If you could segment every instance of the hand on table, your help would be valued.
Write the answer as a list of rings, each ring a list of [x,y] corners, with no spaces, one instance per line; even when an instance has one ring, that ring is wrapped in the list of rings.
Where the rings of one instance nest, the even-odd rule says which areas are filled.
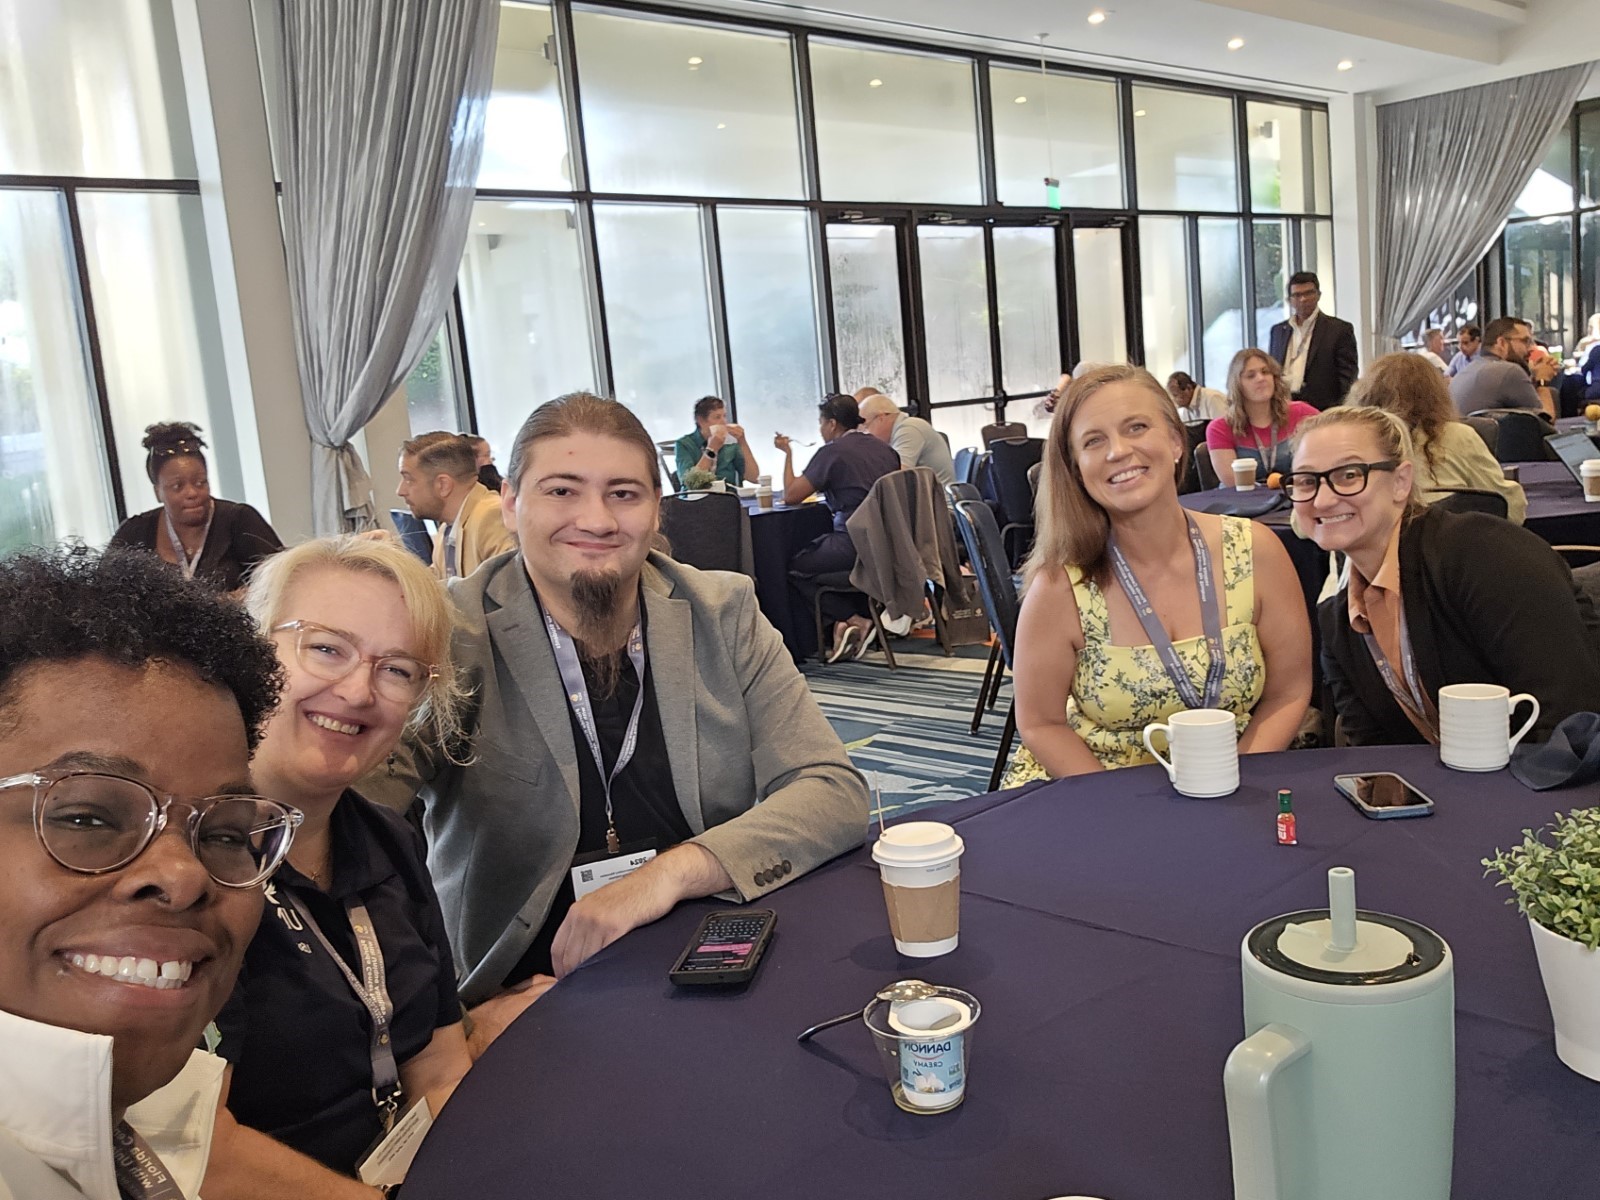
[[[536,975],[499,993],[467,1011],[472,1025],[472,1031],[468,1038],[468,1049],[474,1061],[528,1007],[556,984],[557,979],[550,975]]]

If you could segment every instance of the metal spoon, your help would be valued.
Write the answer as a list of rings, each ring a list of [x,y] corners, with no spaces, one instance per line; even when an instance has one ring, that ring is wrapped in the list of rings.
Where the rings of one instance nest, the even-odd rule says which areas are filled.
[[[903,980],[887,985],[876,993],[875,999],[891,1003],[912,1001],[926,999],[937,994],[938,989],[920,980]],[[805,1030],[797,1037],[797,1041],[804,1042],[820,1031],[857,1019],[863,1014],[858,1010],[819,1023]],[[958,1019],[960,1014],[953,1015],[937,1024],[934,1028]]]

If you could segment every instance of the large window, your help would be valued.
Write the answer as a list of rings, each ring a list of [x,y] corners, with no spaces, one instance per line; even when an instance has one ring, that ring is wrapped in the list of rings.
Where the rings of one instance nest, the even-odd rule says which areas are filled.
[[[919,227],[918,238],[922,283],[922,302],[928,361],[930,402],[935,403],[993,395],[993,368],[989,330],[984,235],[978,226],[934,226]]]
[[[1304,212],[1327,213],[1331,211],[1331,181],[1329,175],[1328,118],[1324,111],[1296,106],[1252,101],[1245,106],[1252,209],[1257,212]]]
[[[827,227],[827,246],[831,280],[839,386],[851,392],[870,385],[897,399],[906,399],[906,356],[895,228],[881,225],[834,224]]]
[[[492,88],[485,115],[484,144],[478,180],[479,187],[543,190],[571,190],[577,183],[568,147],[552,14],[549,5],[502,2]]]
[[[1239,210],[1235,130],[1232,100],[1227,97],[1141,86],[1132,88],[1139,206],[1144,209],[1169,210],[1175,209],[1233,211]]]
[[[1120,208],[1124,202],[1116,85],[1111,80],[1082,78],[1011,67],[990,67],[998,198],[1002,205],[1037,207],[1047,204],[1045,179],[1058,179],[1062,206]]]
[[[1188,279],[1188,252],[1185,221],[1182,217],[1143,217],[1140,222],[1141,264],[1143,275],[1143,319],[1146,348],[1146,366],[1162,381],[1174,371],[1192,371],[1190,352],[1190,313]]]

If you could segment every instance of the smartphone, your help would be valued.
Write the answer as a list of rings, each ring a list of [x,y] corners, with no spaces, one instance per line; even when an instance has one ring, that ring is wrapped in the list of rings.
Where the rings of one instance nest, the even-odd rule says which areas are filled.
[[[733,986],[745,984],[752,978],[774,934],[777,914],[770,910],[721,910],[705,917],[669,972],[671,982],[680,986]]]
[[[1380,819],[1427,816],[1434,812],[1434,802],[1413,785],[1397,774],[1386,772],[1338,775],[1334,779],[1335,785],[1366,817]]]

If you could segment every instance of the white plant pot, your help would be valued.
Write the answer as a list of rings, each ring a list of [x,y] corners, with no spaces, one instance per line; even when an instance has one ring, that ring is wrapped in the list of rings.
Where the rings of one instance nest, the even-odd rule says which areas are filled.
[[[1557,1056],[1567,1067],[1588,1078],[1600,1081],[1600,953],[1530,920],[1529,925],[1553,1020]]]

